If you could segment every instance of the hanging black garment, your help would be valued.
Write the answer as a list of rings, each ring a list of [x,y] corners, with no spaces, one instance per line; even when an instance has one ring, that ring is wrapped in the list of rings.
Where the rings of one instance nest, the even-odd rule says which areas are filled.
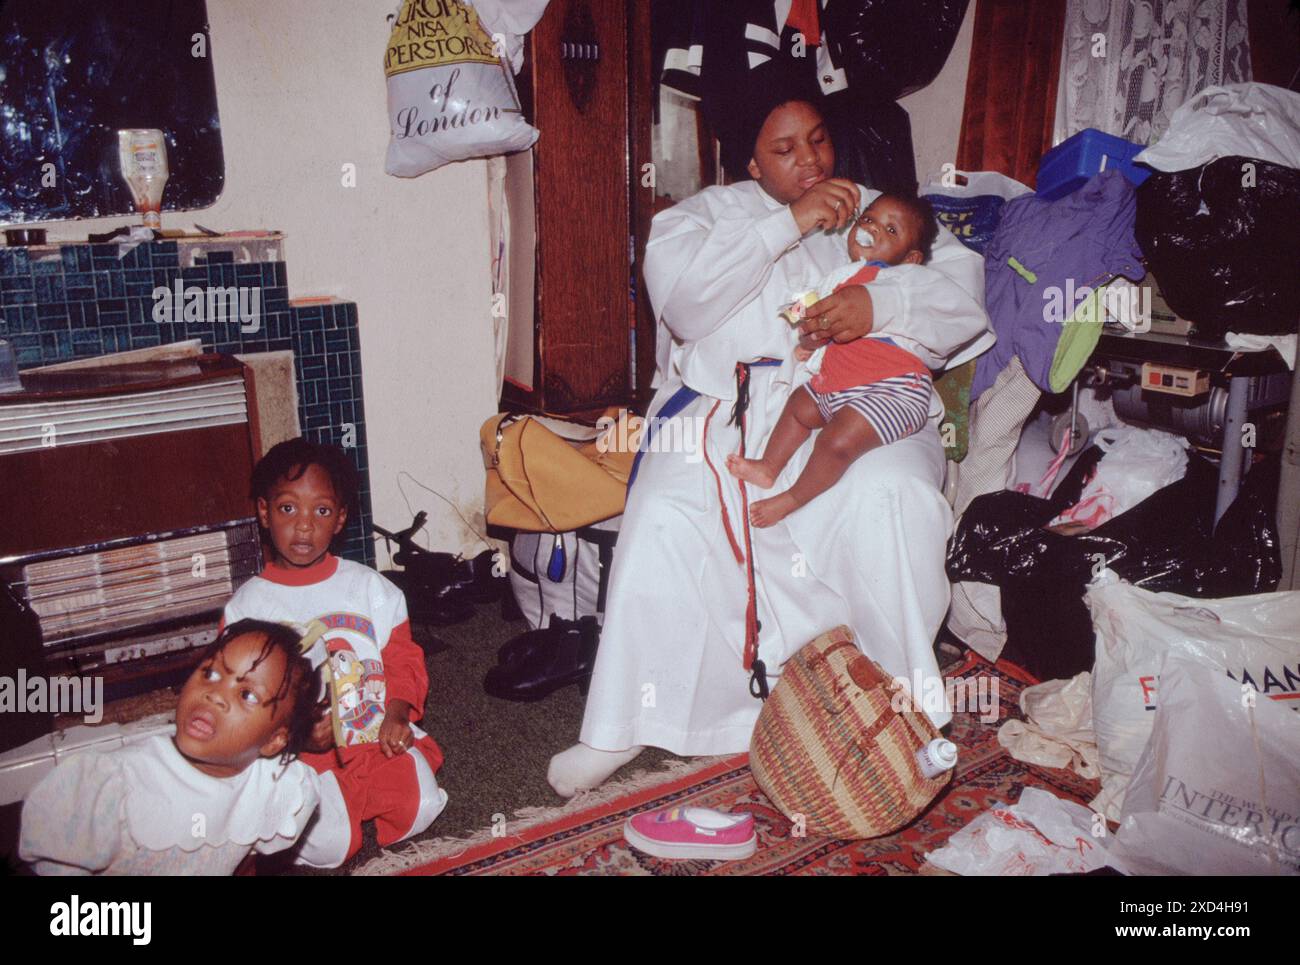
[[[667,3],[654,14],[671,22],[655,27],[673,40],[665,42],[663,83],[688,96],[699,96],[704,117],[722,145],[724,167],[735,181],[745,179],[756,132],[755,116],[781,101],[773,92],[782,85],[790,87],[790,94],[812,100],[825,115],[837,152],[836,174],[881,190],[914,191],[917,184],[909,117],[894,101],[933,82],[950,53],[969,0],[830,0],[819,12],[822,45],[811,46],[788,24],[778,31],[773,0],[694,0],[688,12],[680,1]],[[702,61],[698,77],[682,67],[695,46]]]

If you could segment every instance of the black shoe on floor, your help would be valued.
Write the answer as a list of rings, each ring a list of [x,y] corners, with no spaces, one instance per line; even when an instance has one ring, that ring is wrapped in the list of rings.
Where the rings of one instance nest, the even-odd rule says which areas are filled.
[[[514,701],[536,701],[544,698],[560,688],[576,683],[583,695],[587,693],[599,639],[600,628],[593,616],[585,616],[574,622],[552,616],[551,625],[544,629],[530,631],[515,638],[502,648],[502,653],[511,657],[489,670],[484,680],[484,689],[491,696]]]

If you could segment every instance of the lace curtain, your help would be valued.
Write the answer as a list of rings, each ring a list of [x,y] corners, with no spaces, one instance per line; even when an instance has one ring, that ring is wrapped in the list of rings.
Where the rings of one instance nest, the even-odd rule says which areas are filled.
[[[1156,140],[1168,125],[1170,116],[1183,102],[1207,86],[1251,80],[1245,0],[1068,0],[1053,144],[1059,142],[1085,128],[1095,128],[1144,145]]]

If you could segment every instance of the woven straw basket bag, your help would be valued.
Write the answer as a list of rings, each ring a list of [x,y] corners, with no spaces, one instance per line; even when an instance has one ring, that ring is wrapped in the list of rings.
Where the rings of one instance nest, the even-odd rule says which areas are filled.
[[[751,740],[750,765],[757,784],[786,816],[796,821],[801,814],[808,834],[839,839],[871,838],[892,833],[915,819],[952,777],[951,769],[936,778],[924,777],[916,760],[916,752],[940,735],[927,716],[903,701],[899,712],[890,707],[897,687],[875,662],[860,653],[848,628],[841,625],[810,642],[783,666],[781,678],[761,711]]]

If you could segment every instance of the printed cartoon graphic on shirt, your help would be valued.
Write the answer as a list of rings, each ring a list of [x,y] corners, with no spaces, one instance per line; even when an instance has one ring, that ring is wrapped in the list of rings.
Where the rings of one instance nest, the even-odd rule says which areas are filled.
[[[375,634],[372,622],[354,614],[329,614],[319,618],[330,628],[326,643],[342,731],[342,746],[351,746],[376,741],[386,705],[386,681],[382,661],[375,659],[364,659],[358,655],[358,650],[374,652]]]

